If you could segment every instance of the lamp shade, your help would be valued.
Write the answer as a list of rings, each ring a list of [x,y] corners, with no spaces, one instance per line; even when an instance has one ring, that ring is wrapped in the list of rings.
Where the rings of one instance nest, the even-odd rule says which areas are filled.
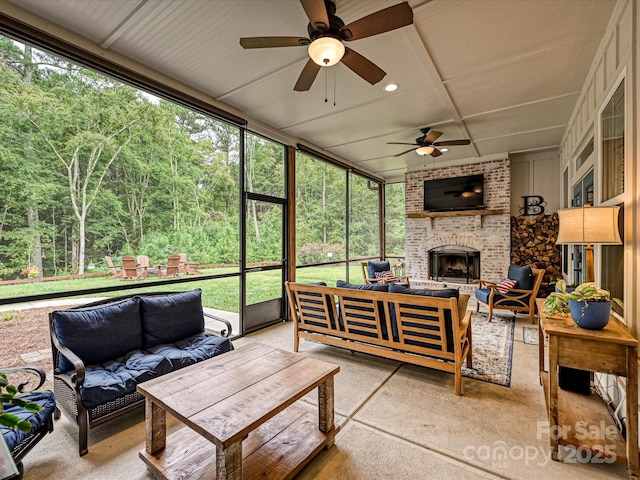
[[[430,146],[424,146],[416,149],[416,153],[420,155],[430,155],[435,150],[434,147]]]
[[[308,45],[308,54],[315,63],[321,66],[331,66],[337,64],[345,54],[345,48],[341,41],[332,37],[319,37]]]
[[[559,229],[556,244],[622,244],[618,228],[618,224],[619,206],[595,206],[593,207],[583,207],[563,209],[558,211],[559,219]]]

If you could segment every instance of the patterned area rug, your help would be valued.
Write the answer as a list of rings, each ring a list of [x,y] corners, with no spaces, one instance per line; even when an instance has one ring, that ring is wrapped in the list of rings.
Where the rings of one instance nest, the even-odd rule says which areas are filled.
[[[463,366],[462,371],[463,376],[476,379],[503,386],[510,387],[512,360],[515,320],[515,316],[493,316],[493,320],[489,322],[486,314],[473,312],[472,317],[473,369]]]
[[[537,327],[523,326],[523,343],[529,345],[538,345],[539,342],[538,339],[539,332]]]

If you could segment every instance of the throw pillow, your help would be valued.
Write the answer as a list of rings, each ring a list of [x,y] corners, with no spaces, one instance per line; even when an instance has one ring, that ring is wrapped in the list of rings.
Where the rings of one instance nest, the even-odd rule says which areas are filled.
[[[384,271],[380,272],[375,272],[374,274],[376,279],[391,279],[395,278],[392,272],[390,271]]]
[[[504,280],[497,284],[496,289],[499,293],[504,294],[506,294],[511,290],[517,287],[518,283],[516,280],[512,280],[506,279],[508,280]]]
[[[390,261],[368,261],[367,264],[367,270],[368,278],[375,278],[375,272],[386,271],[391,271]]]

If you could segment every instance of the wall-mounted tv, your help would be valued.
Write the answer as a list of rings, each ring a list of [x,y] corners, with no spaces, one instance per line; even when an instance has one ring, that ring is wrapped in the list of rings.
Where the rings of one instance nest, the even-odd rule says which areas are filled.
[[[481,209],[485,208],[484,203],[484,187],[483,174],[441,179],[429,180],[424,180],[424,211],[433,212]]]

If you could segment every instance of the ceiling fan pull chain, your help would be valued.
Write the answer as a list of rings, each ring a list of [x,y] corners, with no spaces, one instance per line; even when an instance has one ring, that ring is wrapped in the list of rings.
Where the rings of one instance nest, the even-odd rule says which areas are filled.
[[[334,67],[333,72],[333,87],[334,93],[333,91],[334,98],[334,103],[333,101],[334,108],[336,105],[336,70]]]
[[[324,102],[327,103],[328,101],[328,93],[327,95],[328,89],[328,79],[327,74],[328,76],[327,69],[326,67],[325,70],[325,98]]]

